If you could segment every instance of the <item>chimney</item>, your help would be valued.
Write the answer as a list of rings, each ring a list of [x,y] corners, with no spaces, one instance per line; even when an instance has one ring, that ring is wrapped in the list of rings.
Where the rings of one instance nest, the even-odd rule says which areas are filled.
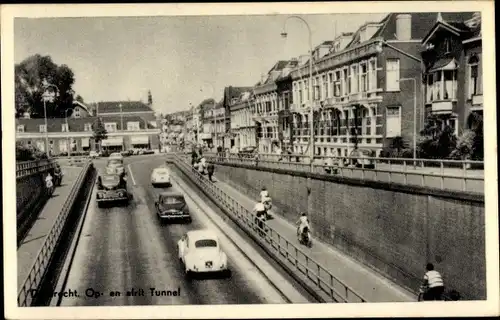
[[[263,84],[265,82],[266,78],[266,74],[262,73],[261,76],[261,84]]]
[[[412,18],[411,14],[398,14],[396,18],[396,34],[397,40],[411,40],[411,34]]]
[[[299,65],[301,66],[305,64],[308,60],[311,57],[308,55],[300,55],[299,58]]]

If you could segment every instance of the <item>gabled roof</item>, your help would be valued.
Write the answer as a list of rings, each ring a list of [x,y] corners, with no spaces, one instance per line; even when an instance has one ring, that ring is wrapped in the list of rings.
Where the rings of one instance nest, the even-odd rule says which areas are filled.
[[[238,98],[243,92],[247,91],[251,91],[254,87],[237,87],[229,86],[224,89],[224,96],[221,102],[222,106],[229,106],[233,98]]]
[[[153,112],[150,106],[140,101],[108,101],[106,102],[102,102],[94,103],[93,106],[97,109],[98,114],[113,113],[120,113],[120,103],[122,106],[123,113],[128,112]]]
[[[436,21],[428,31],[426,35],[423,37],[422,44],[425,45],[433,36],[438,30],[446,30],[449,32],[461,37],[469,37],[470,33],[471,35],[475,31],[468,27],[465,21],[469,20],[473,16],[474,12],[461,12],[459,13],[438,13],[436,16]]]
[[[74,99],[73,104],[77,105],[82,108],[87,112],[90,114],[88,115],[93,115],[92,112],[88,106],[83,103],[80,102],[76,100],[75,101]]]

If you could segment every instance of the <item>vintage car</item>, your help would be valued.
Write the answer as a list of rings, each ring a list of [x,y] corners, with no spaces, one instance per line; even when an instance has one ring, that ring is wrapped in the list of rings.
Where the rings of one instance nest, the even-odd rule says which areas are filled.
[[[106,172],[110,174],[115,173],[120,175],[122,174],[126,174],[123,162],[123,160],[116,158],[109,158],[106,165]]]
[[[227,255],[222,251],[217,234],[213,231],[205,229],[188,231],[178,242],[178,248],[179,258],[184,270],[186,277],[190,277],[195,274],[206,273],[219,273],[228,277],[230,276],[230,270],[228,267]]]
[[[129,201],[130,197],[127,190],[126,179],[125,181],[124,177],[117,174],[103,174],[98,177],[97,185],[98,191],[97,189],[96,199],[99,207],[103,207],[103,204],[116,203],[122,203],[127,205]]]
[[[111,153],[109,156],[109,159],[116,159],[123,160],[123,154],[122,156],[121,152],[113,152],[115,153]]]
[[[369,158],[375,158],[376,156],[374,151],[367,149],[353,149],[348,157],[352,157],[348,160],[348,164],[360,168],[365,168],[374,169],[375,167],[375,161]]]
[[[167,167],[163,166],[156,168],[152,171],[151,178],[151,183],[153,187],[162,186],[171,186],[170,175],[170,171]]]
[[[158,218],[162,221],[182,220],[190,223],[192,220],[189,210],[188,206],[183,195],[179,192],[173,191],[166,191],[162,192],[158,195],[158,199],[155,203],[155,206]]]

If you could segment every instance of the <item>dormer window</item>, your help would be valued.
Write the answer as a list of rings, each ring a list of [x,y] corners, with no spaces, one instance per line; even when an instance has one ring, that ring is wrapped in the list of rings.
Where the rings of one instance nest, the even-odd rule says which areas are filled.
[[[42,133],[47,132],[45,124],[41,125],[39,125],[39,132]]]
[[[450,53],[451,51],[451,39],[447,38],[448,39],[445,39],[444,43],[444,47],[445,53]]]
[[[64,132],[68,132],[69,130],[68,124],[66,123],[65,123],[61,125],[61,131]]]
[[[79,118],[81,117],[80,108],[78,107],[74,109],[73,117],[75,118]]]
[[[17,128],[17,132],[21,133],[25,132],[25,126],[23,125],[18,125]]]
[[[90,123],[85,123],[84,126],[84,131],[92,131],[92,124]]]

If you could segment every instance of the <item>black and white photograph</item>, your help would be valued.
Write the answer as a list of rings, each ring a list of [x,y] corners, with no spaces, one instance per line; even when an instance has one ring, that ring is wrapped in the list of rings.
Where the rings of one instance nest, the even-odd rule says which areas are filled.
[[[145,318],[239,318],[499,315],[499,286],[494,16],[494,2],[388,2],[156,4],[62,4],[2,5],[2,115],[4,271],[6,317],[14,319]]]

